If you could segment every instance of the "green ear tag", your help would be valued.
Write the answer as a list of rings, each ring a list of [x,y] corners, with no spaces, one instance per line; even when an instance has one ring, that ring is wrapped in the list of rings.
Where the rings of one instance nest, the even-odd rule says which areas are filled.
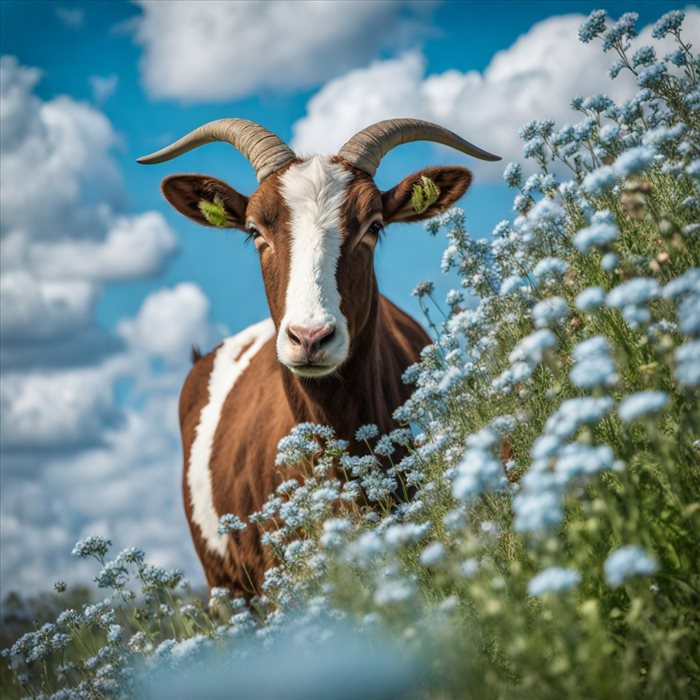
[[[198,202],[198,207],[204,217],[212,226],[221,227],[225,227],[227,224],[227,217],[225,209],[221,205],[214,202],[202,199]]]
[[[439,199],[440,191],[435,182],[426,176],[422,176],[420,181],[414,185],[412,193],[412,204],[415,211],[420,214],[424,212],[434,203]]]

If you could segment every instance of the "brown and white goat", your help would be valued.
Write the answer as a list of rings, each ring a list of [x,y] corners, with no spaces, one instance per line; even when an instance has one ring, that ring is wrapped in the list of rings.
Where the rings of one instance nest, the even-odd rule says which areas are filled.
[[[440,126],[419,120],[399,119],[377,123],[358,133],[333,157],[298,158],[278,137],[254,123],[234,118],[208,123],[165,149],[138,161],[146,163],[162,162],[210,141],[226,141],[241,151],[255,168],[260,185],[248,198],[220,180],[202,175],[173,175],[161,184],[166,199],[180,212],[202,225],[238,228],[251,235],[258,250],[271,317],[230,338],[194,364],[181,392],[180,416],[184,454],[183,498],[192,536],[210,587],[221,586],[248,597],[258,590],[270,560],[254,527],[226,536],[218,533],[218,517],[229,512],[244,517],[259,509],[282,479],[275,462],[278,441],[296,424],[306,421],[330,425],[339,437],[351,440],[360,424],[376,423],[383,432],[395,428],[392,413],[411,393],[400,379],[405,368],[416,360],[429,339],[419,324],[379,293],[373,267],[373,252],[384,225],[425,219],[445,210],[464,194],[473,177],[466,168],[449,166],[428,168],[409,175],[393,188],[382,193],[372,180],[383,154],[401,143],[419,140],[437,141],[485,160],[498,159]]]

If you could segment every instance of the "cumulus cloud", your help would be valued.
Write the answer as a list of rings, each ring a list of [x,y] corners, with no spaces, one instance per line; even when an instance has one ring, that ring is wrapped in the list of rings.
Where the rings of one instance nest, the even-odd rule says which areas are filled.
[[[154,211],[135,216],[114,218],[102,241],[67,239],[48,243],[39,241],[33,245],[29,254],[30,265],[47,279],[83,277],[83,279],[109,281],[138,279],[152,276],[161,271],[177,248],[176,236],[160,213]]]
[[[393,47],[423,32],[424,20],[433,11],[432,3],[411,3],[404,0],[387,0],[380,2],[301,0],[294,2],[221,2],[196,0],[148,2],[137,0],[144,14],[135,22],[135,39],[144,49],[141,65],[143,83],[149,94],[159,98],[171,98],[187,102],[206,101],[221,101],[244,97],[266,89],[289,91],[314,86],[354,66],[363,65],[383,46]]]
[[[109,99],[116,91],[118,83],[118,77],[115,73],[108,76],[91,76],[89,79],[94,101],[101,105]]]
[[[517,137],[518,128],[527,121],[548,116],[562,125],[579,120],[569,106],[572,96],[604,93],[617,101],[633,96],[637,89],[633,81],[622,74],[614,81],[606,76],[614,57],[603,53],[599,45],[582,45],[576,38],[583,15],[561,15],[538,22],[508,48],[495,54],[484,72],[450,70],[437,74],[426,74],[426,61],[419,52],[408,52],[397,58],[374,62],[365,68],[355,70],[327,83],[308,103],[306,115],[294,124],[292,146],[299,152],[335,152],[352,135],[374,121],[409,116],[437,121],[477,144],[508,159],[521,159],[521,144]],[[700,33],[700,11],[687,9],[685,30],[687,37]],[[500,178],[502,169],[497,166],[483,166],[473,162],[485,175]],[[637,44],[650,43],[650,30],[649,26],[641,32]]]
[[[198,286],[191,283],[182,283],[173,288],[160,290],[152,294],[146,299],[137,315],[132,319],[126,319],[119,326],[119,333],[133,351],[160,358],[169,364],[182,364],[189,356],[193,344],[202,348],[212,347],[221,336],[223,330],[212,328],[208,320],[209,310],[209,301]]]
[[[65,26],[76,30],[83,27],[85,18],[85,12],[83,8],[58,6],[55,10],[55,15]]]
[[[100,110],[63,95],[44,101],[34,92],[41,73],[8,56],[0,59],[3,128],[0,149],[3,167],[2,226],[0,244],[0,319],[2,372],[0,386],[0,483],[1,589],[46,590],[54,578],[85,581],[88,569],[71,561],[70,549],[77,538],[92,533],[107,535],[123,546],[135,543],[154,552],[156,561],[198,573],[179,498],[180,454],[177,409],[178,392],[189,365],[189,345],[198,342],[204,347],[215,344],[224,330],[210,324],[208,301],[198,287],[186,283],[148,295],[135,316],[123,320],[116,332],[100,327],[95,314],[105,284],[150,278],[161,273],[176,250],[176,236],[159,212],[125,213],[121,205],[122,180],[112,153],[119,141],[112,125]]]

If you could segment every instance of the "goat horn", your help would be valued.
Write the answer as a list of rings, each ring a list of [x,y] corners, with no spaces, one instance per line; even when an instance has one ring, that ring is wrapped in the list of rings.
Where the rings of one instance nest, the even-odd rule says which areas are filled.
[[[202,145],[212,142],[226,142],[232,145],[248,159],[255,171],[259,183],[285,164],[296,159],[294,152],[278,137],[255,122],[236,118],[226,118],[206,123],[172,144],[156,152],[138,159],[138,163],[147,164],[160,163],[174,158]]]
[[[451,131],[434,123],[422,120],[402,118],[377,122],[354,135],[340,150],[338,155],[356,167],[374,176],[383,156],[391,150],[401,144],[416,141],[430,141],[440,143],[483,160],[494,161],[502,159],[470,143]]]

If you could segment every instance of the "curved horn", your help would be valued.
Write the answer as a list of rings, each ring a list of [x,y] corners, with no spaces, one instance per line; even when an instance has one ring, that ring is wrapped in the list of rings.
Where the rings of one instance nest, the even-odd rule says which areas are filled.
[[[400,118],[377,122],[354,135],[340,150],[338,155],[356,167],[374,176],[383,156],[398,145],[415,141],[430,141],[440,143],[483,160],[495,161],[501,158],[470,143],[451,131],[434,123],[417,119]]]
[[[156,152],[138,159],[137,163],[148,164],[159,163],[169,160],[207,143],[220,141],[230,143],[247,158],[255,170],[258,182],[262,182],[268,176],[290,161],[296,159],[294,152],[278,137],[255,122],[236,118],[226,118],[206,123],[172,144]]]

